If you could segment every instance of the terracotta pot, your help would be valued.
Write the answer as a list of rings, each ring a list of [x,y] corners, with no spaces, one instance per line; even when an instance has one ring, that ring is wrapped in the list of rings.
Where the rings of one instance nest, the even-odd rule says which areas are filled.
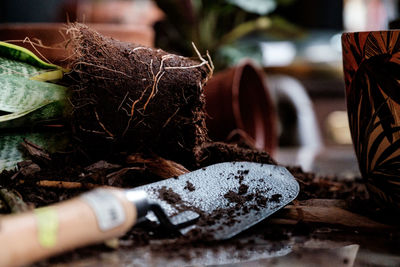
[[[343,57],[347,105],[349,122],[353,143],[358,160],[360,171],[372,196],[381,204],[396,208],[400,211],[400,90],[400,63],[399,59],[400,51],[400,30],[387,31],[346,33],[342,35]]]
[[[216,141],[225,141],[237,133],[252,143],[252,145],[258,149],[273,153],[277,145],[276,112],[267,87],[265,83],[265,76],[262,70],[251,61],[246,59],[242,61],[236,66],[215,75],[208,83],[205,89],[206,101],[206,109],[209,116],[207,120],[207,125],[210,137]]]
[[[66,64],[65,60],[70,56],[71,52],[65,49],[66,41],[66,24],[58,23],[19,23],[15,24],[0,24],[0,41],[9,41],[15,44],[23,46],[37,54],[41,54],[52,63],[63,65]],[[107,36],[123,41],[142,44],[148,46],[154,46],[154,31],[150,26],[142,25],[136,25],[102,24],[88,24],[88,26]],[[37,43],[39,39],[44,47],[35,45],[35,50],[29,41],[25,40],[27,36],[32,42]]]

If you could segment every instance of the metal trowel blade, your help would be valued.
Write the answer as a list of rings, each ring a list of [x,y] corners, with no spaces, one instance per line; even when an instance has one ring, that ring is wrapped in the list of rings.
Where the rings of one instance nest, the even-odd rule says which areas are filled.
[[[209,223],[196,224],[191,228],[196,228],[218,240],[228,239],[236,235],[263,220],[295,199],[299,192],[299,185],[289,171],[285,168],[280,166],[248,162],[227,162],[213,165],[173,178],[135,188],[135,190],[142,190],[146,191],[150,200],[158,202],[169,217],[173,217],[186,210],[191,210],[201,215],[200,219],[208,219]],[[181,200],[174,203],[162,196],[165,189],[178,194]],[[150,213],[147,219],[156,220]],[[182,230],[183,234],[189,230]]]

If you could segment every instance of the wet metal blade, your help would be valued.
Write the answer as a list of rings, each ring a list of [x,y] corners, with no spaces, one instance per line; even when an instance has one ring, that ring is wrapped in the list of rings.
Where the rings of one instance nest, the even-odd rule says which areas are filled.
[[[136,188],[134,190],[145,190],[151,200],[158,202],[170,218],[186,210],[192,210],[211,220],[209,224],[194,225],[203,232],[212,234],[215,240],[227,239],[236,235],[263,220],[295,199],[299,191],[299,184],[285,167],[249,162],[228,162],[213,165],[182,175],[177,178],[172,178]]]

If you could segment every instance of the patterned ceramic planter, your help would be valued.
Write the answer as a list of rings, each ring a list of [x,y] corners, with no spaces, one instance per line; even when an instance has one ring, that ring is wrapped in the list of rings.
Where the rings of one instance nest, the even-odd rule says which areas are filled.
[[[362,176],[366,179],[369,191],[378,201],[388,206],[400,208],[400,31],[377,31],[373,32],[366,32],[344,33],[342,37],[344,70],[349,121],[354,146]]]

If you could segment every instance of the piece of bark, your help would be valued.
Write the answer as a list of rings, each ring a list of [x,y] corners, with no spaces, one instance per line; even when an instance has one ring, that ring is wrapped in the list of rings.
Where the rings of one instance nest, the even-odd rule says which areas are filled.
[[[280,211],[275,218],[270,220],[271,223],[284,224],[290,224],[300,222],[300,221],[308,223],[321,223],[352,228],[378,230],[388,229],[393,229],[393,226],[387,225],[377,222],[358,214],[356,214],[338,207],[318,206],[302,206],[288,205]]]
[[[108,163],[107,161],[101,160],[97,162],[86,167],[85,170],[85,171],[90,172],[96,172],[106,170],[110,170],[117,169],[122,167],[121,165]]]
[[[151,158],[145,157],[141,154],[132,154],[127,157],[126,162],[129,164],[144,164],[146,169],[150,172],[160,177],[165,179],[182,175],[190,171],[180,164],[174,161],[163,158],[155,155]]]
[[[18,195],[18,193],[1,187],[0,192],[0,196],[4,201],[9,208],[12,213],[18,213],[30,210],[30,209],[29,205],[24,202],[22,198]]]
[[[346,201],[341,199],[310,199],[306,200],[298,201],[296,204],[300,206],[308,206],[327,207],[331,207],[346,208],[347,206]]]
[[[21,144],[31,156],[37,159],[39,159],[46,162],[51,160],[49,153],[46,150],[39,146],[31,142],[26,139],[23,140],[25,141],[21,143]]]
[[[129,170],[143,170],[143,168],[139,167],[130,167],[126,168],[123,168],[119,170],[109,174],[106,176],[107,184],[110,186],[122,186],[123,183],[122,178]]]

